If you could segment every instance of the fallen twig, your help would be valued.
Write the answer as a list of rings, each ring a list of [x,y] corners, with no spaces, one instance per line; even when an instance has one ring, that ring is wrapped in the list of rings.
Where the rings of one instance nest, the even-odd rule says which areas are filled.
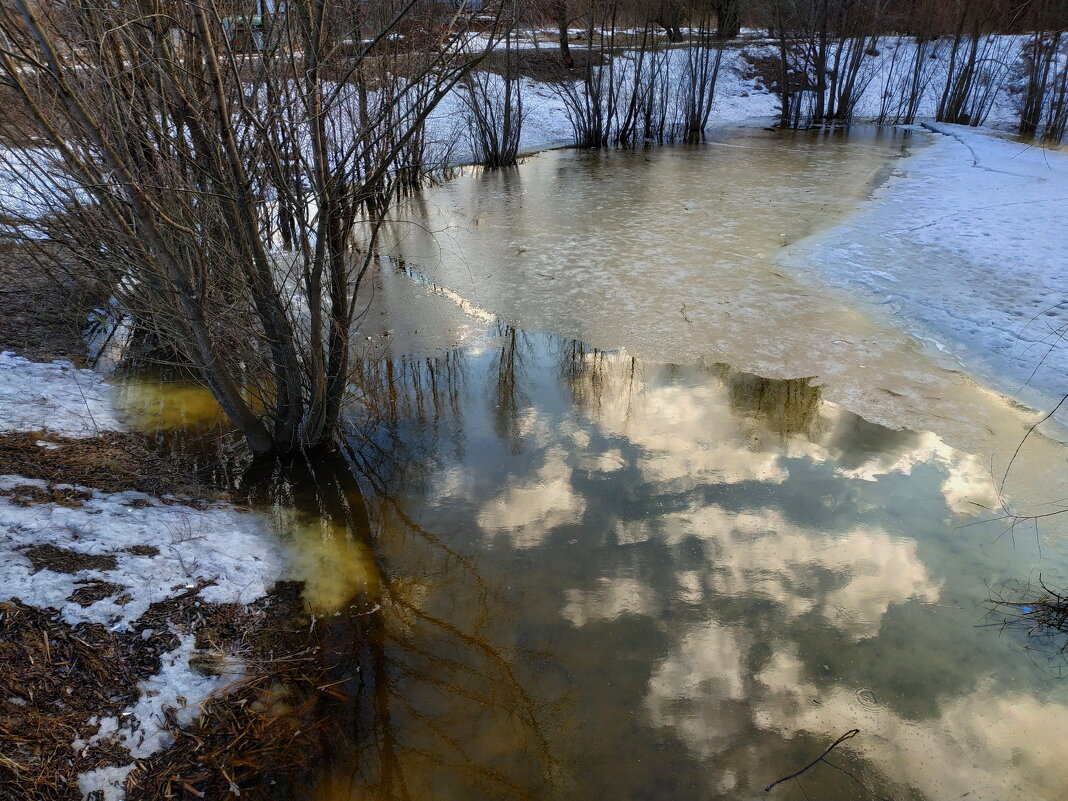
[[[800,770],[773,782],[764,788],[765,793],[771,791],[775,786],[800,776],[817,764],[822,761],[839,745],[843,742],[859,734],[859,729],[852,729],[840,737],[813,761]]]

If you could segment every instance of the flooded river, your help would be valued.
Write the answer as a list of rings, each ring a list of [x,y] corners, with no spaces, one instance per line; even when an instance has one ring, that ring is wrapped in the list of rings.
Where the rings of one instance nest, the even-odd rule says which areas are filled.
[[[374,300],[367,313],[351,445],[373,526],[356,532],[315,516],[313,502],[276,514],[311,607],[324,619],[358,608],[361,645],[346,688],[354,702],[327,770],[307,796],[315,801],[533,799],[1065,798],[1068,780],[1058,735],[1068,724],[1068,687],[1054,676],[1059,661],[1029,650],[1019,634],[982,626],[990,590],[1013,578],[1068,583],[1060,519],[1041,529],[975,522],[998,516],[1000,503],[1031,512],[1066,496],[1064,445],[1043,435],[1031,438],[1006,482],[1001,474],[1034,416],[931,354],[885,319],[777,265],[782,250],[855,208],[914,142],[900,134],[812,135],[748,131],[703,146],[632,153],[543,153],[511,173],[463,175],[412,202],[389,233]],[[189,420],[215,422],[198,402],[131,387],[127,404],[151,428],[181,419],[160,409],[188,405]],[[807,765],[853,728],[860,731],[795,780],[763,789]]]

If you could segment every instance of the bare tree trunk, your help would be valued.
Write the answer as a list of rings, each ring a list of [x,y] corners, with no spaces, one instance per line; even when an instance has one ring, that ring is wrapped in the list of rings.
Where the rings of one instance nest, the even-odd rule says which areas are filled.
[[[718,21],[717,37],[722,40],[734,39],[739,36],[741,29],[741,0],[714,0],[714,10]]]
[[[787,34],[787,25],[782,6],[779,3],[776,7],[780,70],[780,127],[785,128],[790,127],[791,107],[793,100],[790,84],[789,45]]]
[[[828,24],[829,20],[829,0],[819,0],[819,7],[815,35],[814,57],[811,68],[815,75],[815,106],[812,118],[817,121],[822,121],[825,116],[826,95],[827,87],[827,54],[829,38]]]
[[[573,69],[574,61],[570,51],[569,42],[569,25],[570,21],[567,0],[554,0],[553,5],[554,17],[557,26],[560,57],[563,64],[567,69]]]
[[[1062,36],[1060,31],[1051,32],[1036,30],[1026,51],[1024,57],[1028,67],[1028,78],[1018,131],[1023,136],[1035,137],[1043,119],[1043,109],[1048,101]]]

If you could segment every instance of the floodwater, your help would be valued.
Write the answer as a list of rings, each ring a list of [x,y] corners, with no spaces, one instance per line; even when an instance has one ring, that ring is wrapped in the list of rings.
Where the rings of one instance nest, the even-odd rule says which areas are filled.
[[[351,447],[373,526],[353,532],[294,495],[287,510],[272,509],[315,613],[328,618],[358,607],[360,644],[343,688],[353,700],[323,776],[299,795],[315,801],[537,799],[1065,798],[1068,784],[1058,733],[1068,728],[1068,686],[1056,678],[1057,658],[1027,649],[1020,633],[983,626],[991,587],[1039,575],[1052,584],[1068,582],[1063,531],[1056,516],[1040,532],[995,521],[1000,503],[1030,513],[1066,496],[1064,445],[1043,435],[1030,438],[1006,482],[1001,473],[1034,416],[937,359],[884,318],[777,266],[777,253],[861,203],[913,142],[899,134],[809,135],[749,131],[702,146],[631,153],[548,152],[503,175],[466,174],[416,199],[392,229],[365,327]],[[166,396],[135,391],[146,427],[166,425]],[[801,769],[853,728],[860,731],[795,780],[763,788]],[[194,420],[212,418],[197,404]]]
[[[480,353],[396,362],[384,398],[392,398],[362,470],[376,489],[384,608],[376,714],[312,796],[319,801],[406,798],[747,798],[811,761],[837,737],[856,727],[861,733],[832,760],[856,779],[823,765],[773,792],[778,798],[1061,798],[1068,786],[1057,739],[1039,736],[1068,724],[1068,690],[1012,636],[981,627],[988,586],[1039,569],[1052,581],[1062,561],[1027,537],[999,537],[1002,527],[961,527],[993,493],[982,460],[954,449],[935,435],[883,428],[827,402],[807,379],[771,380],[721,366],[681,367],[643,363],[625,354],[594,351],[571,340],[505,328]]]

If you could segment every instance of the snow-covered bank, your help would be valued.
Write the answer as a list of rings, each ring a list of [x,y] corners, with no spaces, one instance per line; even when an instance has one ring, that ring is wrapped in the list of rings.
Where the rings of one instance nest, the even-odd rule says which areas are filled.
[[[99,373],[92,370],[78,369],[68,362],[35,363],[5,350],[0,355],[0,431],[30,431],[47,430],[55,434],[73,437],[90,437],[102,431],[124,429],[110,398],[111,388]]]
[[[716,97],[709,120],[710,127],[739,125],[752,122],[769,123],[776,117],[778,101],[777,96],[768,91],[754,69],[747,49],[737,48],[724,50],[716,85]],[[525,77],[519,79],[517,89],[522,98],[522,124],[520,138],[520,154],[529,154],[548,149],[573,145],[575,140],[572,116],[577,112],[568,106],[569,86],[565,83],[541,82]],[[435,158],[455,164],[469,163],[473,160],[472,140],[464,88],[460,86],[448,93],[427,120],[427,144]],[[684,89],[683,78],[686,68],[686,50],[676,49],[660,52],[657,57],[659,90],[672,98],[671,103]],[[633,83],[634,54],[625,53],[620,56],[618,85],[628,92]],[[503,80],[498,74],[484,76],[490,97],[503,95]]]
[[[815,280],[832,282],[888,309],[909,331],[1000,391],[1047,410],[1068,390],[1068,348],[1062,340],[1068,324],[1066,210],[1068,206],[1068,154],[1001,139],[989,132],[966,127],[929,123],[935,141],[903,162],[874,198],[844,223],[807,240],[782,258],[782,262]]]
[[[576,136],[572,123],[595,106],[607,117],[627,117],[627,103],[644,104],[654,97],[670,131],[688,97],[691,54],[697,45],[662,45],[643,53],[625,50],[614,55],[611,71],[601,74],[599,87],[587,92],[582,88],[582,71],[561,72],[558,81],[544,82],[521,77],[514,90],[522,99],[521,154],[574,144]],[[897,123],[911,114],[919,121],[934,119],[955,59],[950,38],[918,43],[913,36],[885,36],[869,43],[858,71],[853,97],[853,118],[859,122]],[[749,31],[744,38],[723,49],[708,128],[777,122],[780,108],[780,96],[769,88],[779,79],[780,51],[777,42]],[[1030,37],[1005,35],[984,38],[983,47],[990,52],[984,63],[998,65],[983,72],[979,122],[1000,130],[1015,130],[1019,123],[1026,81],[1024,52]],[[428,153],[436,160],[461,165],[473,159],[466,88],[461,84],[448,93],[427,120]],[[498,74],[488,74],[479,79],[486,82],[488,97],[504,97],[503,80]],[[555,63],[556,48],[542,43],[539,55],[549,64]],[[790,69],[805,70],[804,59],[794,53]],[[576,53],[590,48],[580,40],[571,46]],[[832,44],[828,62],[833,62],[837,44]],[[524,48],[529,55],[535,50],[529,44]]]
[[[284,574],[288,560],[265,517],[219,504],[205,506],[165,495],[161,499],[136,491],[111,492],[61,483],[64,449],[89,449],[91,459],[96,452],[93,437],[125,428],[108,382],[96,371],[75,369],[69,362],[35,363],[9,352],[0,353],[0,433],[37,432],[37,447],[54,461],[34,460],[31,433],[28,451],[10,447],[0,479],[0,600],[44,610],[54,626],[69,627],[97,624],[136,643],[132,665],[115,665],[116,676],[142,671],[130,706],[109,718],[102,713],[74,722],[70,755],[103,752],[106,761],[72,779],[85,798],[98,790],[110,801],[124,798],[123,784],[133,765],[117,765],[113,755],[127,750],[131,759],[143,759],[172,744],[167,717],[173,709],[180,724],[188,724],[199,714],[200,702],[233,681],[243,669],[240,659],[225,659],[221,669],[205,673],[190,662],[197,655],[195,626],[176,623],[169,608],[180,599],[205,611],[217,604],[247,605],[264,597]],[[0,698],[0,713],[20,717],[29,696],[37,706],[51,703],[9,680],[14,696]],[[7,658],[19,659],[19,631],[4,631]],[[102,447],[98,472],[108,473],[107,460],[117,458],[110,445]],[[59,477],[50,481],[13,474],[15,469]],[[136,666],[150,663],[162,643],[157,674]],[[35,764],[32,754],[11,752],[30,770]],[[97,688],[81,687],[67,692],[93,693]],[[109,688],[101,689],[107,698],[116,694]],[[146,629],[145,614],[154,620]],[[86,456],[66,457],[72,463]]]

